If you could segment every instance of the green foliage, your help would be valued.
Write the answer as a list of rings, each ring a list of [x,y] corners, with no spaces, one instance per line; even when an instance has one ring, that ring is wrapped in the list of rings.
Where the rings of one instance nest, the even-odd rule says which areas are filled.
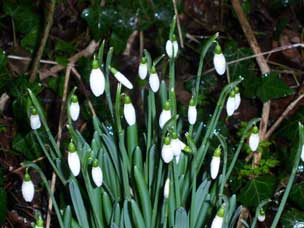
[[[272,168],[276,167],[279,163],[279,161],[278,160],[269,158],[270,159],[262,159],[259,164],[258,167],[254,167],[254,169],[251,164],[245,164],[244,166],[239,172],[240,177],[246,177],[257,176],[261,176],[266,175],[271,173],[271,168]]]
[[[303,211],[297,210],[299,209],[292,208],[288,208],[284,213],[282,216],[281,220],[281,224],[283,228],[296,227],[302,227],[304,223],[304,215]]]
[[[290,193],[290,198],[291,202],[298,206],[303,212],[304,210],[304,182],[296,184],[292,187],[292,189]]]

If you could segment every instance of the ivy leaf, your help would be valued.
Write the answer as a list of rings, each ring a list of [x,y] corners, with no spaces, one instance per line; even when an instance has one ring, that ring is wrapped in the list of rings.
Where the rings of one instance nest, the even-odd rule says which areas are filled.
[[[267,100],[275,99],[283,97],[290,95],[294,93],[294,90],[290,88],[279,78],[277,73],[275,73],[271,72],[271,73],[263,75],[260,86],[257,89],[257,96],[264,102],[269,101]]]
[[[266,199],[271,197],[275,188],[275,178],[271,176],[262,176],[251,180],[240,192],[240,194],[238,198],[240,202],[244,205],[248,207],[255,207],[262,201]]]
[[[304,210],[304,183],[300,183],[293,186],[291,191],[290,194],[289,199],[296,205],[301,209]]]
[[[289,209],[285,212],[284,213],[281,218],[281,222],[282,228],[297,227],[303,227],[304,221],[304,215],[303,211],[298,210],[294,208],[290,208],[292,209]]]

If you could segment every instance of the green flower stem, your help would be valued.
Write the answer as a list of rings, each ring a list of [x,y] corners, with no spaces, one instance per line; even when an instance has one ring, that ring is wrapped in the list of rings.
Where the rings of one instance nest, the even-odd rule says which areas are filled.
[[[114,123],[114,117],[113,104],[111,98],[110,84],[109,79],[111,63],[113,54],[113,47],[110,47],[110,48],[107,54],[105,69],[105,79],[106,77],[105,84],[105,91],[106,97],[110,112],[113,121]]]
[[[180,190],[179,186],[180,186],[179,182],[178,173],[178,169],[175,158],[173,160],[173,170],[174,182],[175,196],[175,200],[176,208],[179,208],[181,203],[180,194]]]
[[[138,145],[138,136],[137,125],[135,124],[131,126],[128,126],[127,129],[127,141],[129,161],[131,162],[133,157],[133,154],[135,149]]]
[[[223,193],[225,183],[225,179],[227,167],[227,153],[228,155],[227,143],[225,141],[224,137],[220,134],[216,134],[217,137],[220,142],[221,146],[223,150],[223,163],[222,172],[220,180],[220,186],[219,195],[220,197]]]
[[[58,221],[61,228],[64,228],[64,225],[58,205],[53,194],[46,177],[45,176],[41,169],[35,164],[31,162],[23,162],[22,165],[23,166],[27,168],[31,167],[32,168],[36,170],[39,174],[48,192],[54,206],[55,211],[57,216]]]
[[[176,16],[174,15],[171,22],[170,27],[169,39],[172,40],[173,39],[173,35],[175,30],[176,24]]]
[[[289,180],[287,185],[283,196],[279,207],[272,224],[271,227],[272,228],[273,228],[277,227],[279,220],[282,214],[285,207],[286,202],[293,184],[295,177],[298,165],[299,165],[302,148],[304,141],[304,128],[302,124],[300,122],[299,125],[299,138],[298,149],[296,154],[294,163]]]
[[[174,90],[175,88],[175,65],[174,58],[170,58],[169,69],[169,99],[170,99],[172,115],[175,115],[176,113],[176,98]]]
[[[120,115],[120,109],[121,89],[121,85],[122,84],[118,83],[117,87],[115,103],[115,121],[117,129],[117,132],[121,132],[122,130],[121,120]]]
[[[105,40],[103,40],[99,48],[97,57],[98,63],[100,67],[103,65],[103,58],[104,52]]]

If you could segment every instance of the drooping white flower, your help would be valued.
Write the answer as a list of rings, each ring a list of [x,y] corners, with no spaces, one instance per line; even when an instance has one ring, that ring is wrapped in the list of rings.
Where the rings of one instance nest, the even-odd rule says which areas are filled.
[[[74,94],[71,98],[71,103],[69,108],[70,112],[71,119],[74,121],[76,121],[78,119],[80,112],[80,107],[77,96],[75,95]]]
[[[24,178],[21,189],[22,189],[22,195],[25,201],[27,202],[31,202],[33,200],[34,194],[35,191],[33,182],[31,180],[30,174],[29,176],[27,169],[25,174],[24,177]]]
[[[232,116],[235,110],[235,95],[234,91],[232,91],[229,96],[226,103],[226,111],[228,116]]]
[[[160,84],[159,78],[155,68],[153,65],[150,72],[149,81],[149,83],[151,90],[155,93],[159,90]]]
[[[115,78],[124,86],[129,89],[133,89],[133,85],[132,84],[127,78],[127,77],[120,72],[115,69],[116,68],[111,67],[111,71]]]
[[[234,90],[235,92],[235,112],[239,107],[241,102],[241,98],[240,94],[239,89],[237,86]]]
[[[174,157],[175,156],[180,156],[180,155],[182,151],[182,146],[181,142],[178,138],[178,135],[175,133],[173,133],[171,141],[171,145]]]
[[[176,37],[173,33],[172,40],[167,40],[165,48],[166,50],[166,52],[169,58],[176,58],[176,57],[178,53],[178,43],[176,39]]]
[[[216,179],[217,176],[219,171],[220,166],[220,162],[221,150],[219,146],[215,151],[212,158],[210,166],[210,170],[211,176],[212,179]]]
[[[226,62],[225,57],[222,52],[220,45],[219,46],[218,42],[215,48],[213,60],[214,67],[216,71],[219,75],[223,75],[225,73],[226,69]]]
[[[249,144],[251,151],[254,151],[252,152],[256,151],[259,145],[260,140],[259,135],[259,129],[255,126],[253,129],[251,134],[249,138]]]
[[[76,150],[76,148],[73,142],[70,142],[68,146],[68,165],[72,173],[75,177],[79,175],[80,171],[80,160],[78,154]]]
[[[165,182],[164,189],[164,198],[167,199],[169,198],[170,188],[170,180],[168,177]]]
[[[163,148],[162,146],[161,154],[162,158],[165,163],[168,163],[172,161],[174,156],[173,153],[171,143],[171,141],[169,137],[166,137],[164,141]]]
[[[265,211],[262,209],[264,208],[260,208],[258,212],[258,221],[260,222],[264,222],[266,218]]]
[[[38,114],[36,109],[35,108],[31,108],[30,123],[32,130],[36,130],[40,128],[41,127],[41,123],[40,118]]]
[[[171,118],[171,110],[170,103],[168,102],[166,102],[164,106],[164,108],[160,114],[159,121],[159,125],[161,129],[163,128],[167,121],[169,121]]]
[[[124,114],[124,116],[129,126],[134,125],[136,122],[136,114],[135,109],[132,103],[131,104],[131,100],[130,97],[126,95],[125,97],[124,106],[124,110],[123,108]]]
[[[188,109],[188,122],[192,125],[194,125],[196,121],[197,117],[197,110],[196,108],[194,99],[192,98],[190,101],[190,103]]]
[[[304,145],[303,143],[301,154],[301,158],[304,163]]]
[[[212,222],[211,227],[212,228],[222,228],[224,216],[224,208],[222,205],[221,207],[218,211],[215,217]]]
[[[90,80],[89,78],[90,83],[90,87],[94,96],[98,97],[104,93],[105,87],[105,77],[103,73],[99,67],[98,62],[95,58],[92,63],[92,69],[90,75]]]
[[[99,187],[102,185],[103,179],[103,174],[101,169],[98,164],[98,160],[96,159],[93,163],[93,164],[91,172],[92,178],[96,186]]]
[[[43,221],[41,217],[42,216],[39,216],[35,224],[35,228],[43,228],[44,224],[43,225]]]
[[[139,77],[143,80],[145,79],[148,73],[148,66],[146,58],[143,57],[141,60],[140,65],[139,63],[138,73]]]

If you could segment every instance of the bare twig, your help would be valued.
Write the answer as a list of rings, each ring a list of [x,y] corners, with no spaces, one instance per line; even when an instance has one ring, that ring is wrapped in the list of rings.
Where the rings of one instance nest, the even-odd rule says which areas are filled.
[[[10,59],[25,61],[29,62],[32,61],[32,58],[19,56],[13,55],[8,55],[7,58]],[[55,61],[49,60],[45,60],[41,59],[40,62],[41,63],[52,65],[57,65],[59,64]]]
[[[17,173],[22,170],[26,168],[27,167],[21,166],[9,172],[12,173]],[[34,163],[36,163],[40,161],[45,159],[45,156],[42,156],[32,161]]]
[[[144,35],[143,31],[140,31],[139,34],[139,54],[140,60],[143,55],[144,43]]]
[[[179,37],[181,48],[184,48],[184,44],[181,28],[180,21],[178,13],[177,8],[176,0],[172,0],[174,8],[175,15],[176,19],[177,27]]]
[[[262,52],[253,32],[253,31],[241,6],[239,0],[231,0],[232,4],[233,7],[237,15],[242,28],[245,35],[249,43],[251,48],[256,55],[256,59],[262,73],[262,74],[266,74],[270,72],[270,69],[268,65],[266,60],[263,55],[258,55]],[[266,134],[269,117],[270,111],[270,105],[271,103],[272,102],[268,101],[263,104],[262,115],[260,123],[260,129],[259,133],[261,140],[264,140]],[[262,153],[258,152],[254,154],[253,165],[253,166],[257,166],[259,163],[261,159],[261,154]]]
[[[46,8],[48,8],[47,14],[45,20],[45,25],[41,41],[39,47],[37,51],[34,59],[32,65],[30,76],[30,81],[33,82],[36,78],[37,71],[39,66],[40,60],[42,56],[44,48],[48,38],[51,27],[53,23],[53,17],[55,9],[56,1],[57,0],[51,0],[50,2],[45,0]]]

